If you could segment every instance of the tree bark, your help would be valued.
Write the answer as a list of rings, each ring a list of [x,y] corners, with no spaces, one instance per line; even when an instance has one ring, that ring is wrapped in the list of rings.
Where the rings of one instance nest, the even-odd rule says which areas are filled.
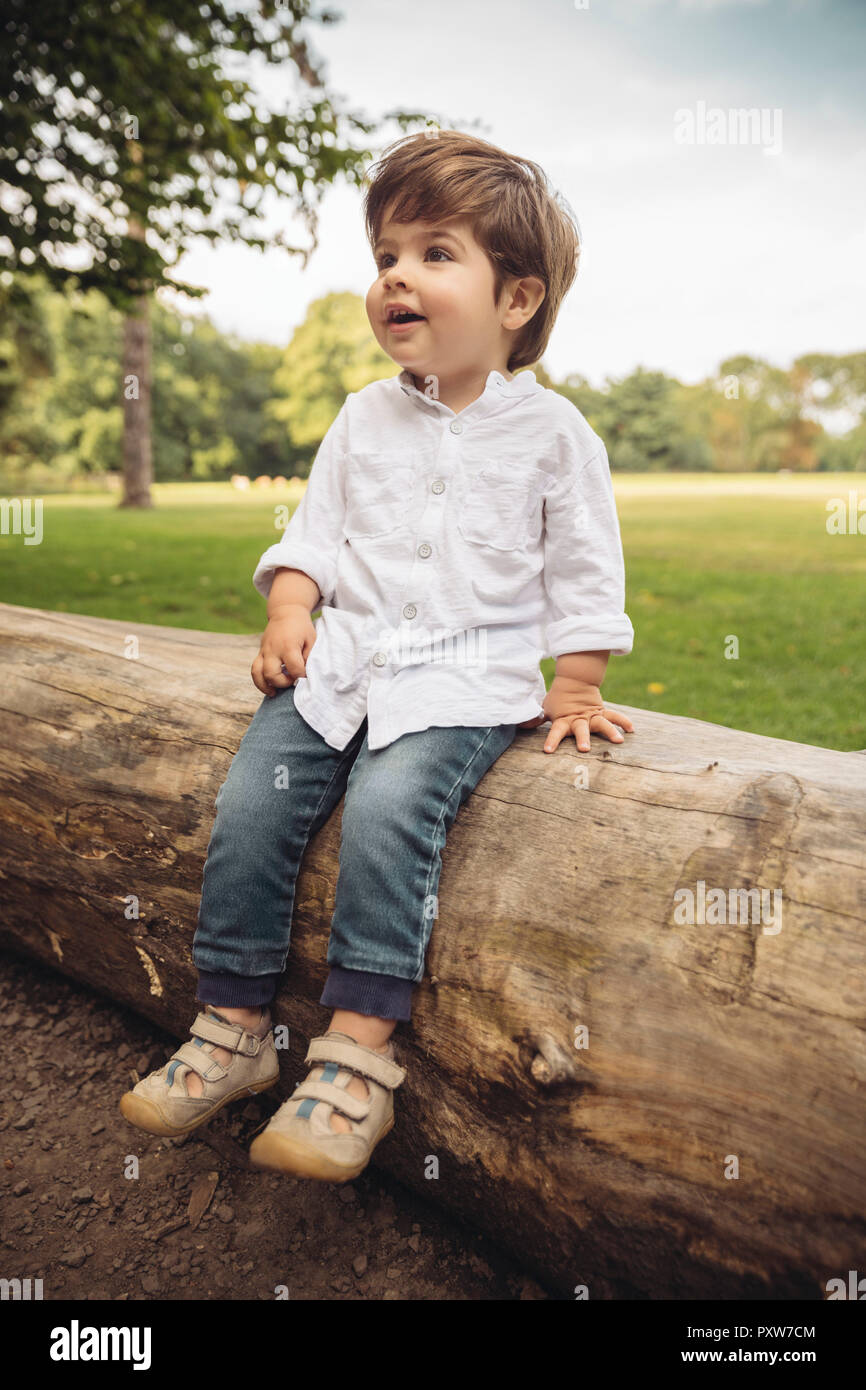
[[[153,479],[151,417],[151,350],[150,293],[142,293],[136,301],[133,311],[125,316],[123,326],[123,464],[124,492],[119,507],[152,508],[153,502],[150,489]],[[146,225],[138,215],[130,214],[127,233],[132,241],[143,244],[146,239]],[[130,152],[135,164],[141,166],[143,157],[140,145],[131,141]]]
[[[866,778],[863,757],[623,706],[637,727],[618,747],[595,736],[590,754],[578,754],[573,740],[543,755],[544,727],[522,731],[460,809],[444,851],[437,917],[410,1024],[399,1024],[394,1040],[409,1077],[396,1095],[396,1125],[373,1160],[420,1193],[487,1231],[550,1288],[570,1297],[584,1285],[590,1298],[825,1298],[827,1281],[862,1268],[866,1177],[863,1154],[866,1077]],[[248,674],[259,640],[0,605],[2,747],[0,751],[0,943],[46,962],[185,1038],[195,1010],[191,949],[215,796],[260,697]],[[342,804],[308,847],[298,880],[289,963],[273,1011],[291,1029],[279,1099],[303,1076],[307,1039],[325,1030],[330,1014],[317,1003],[327,971],[326,950],[338,862]],[[767,890],[762,918],[718,924],[680,922],[678,890],[698,893]]]
[[[151,342],[149,297],[143,296],[137,301],[136,310],[124,318],[123,329],[123,460],[124,494],[119,506],[124,507],[150,508],[153,504],[150,488],[153,481],[151,427]]]

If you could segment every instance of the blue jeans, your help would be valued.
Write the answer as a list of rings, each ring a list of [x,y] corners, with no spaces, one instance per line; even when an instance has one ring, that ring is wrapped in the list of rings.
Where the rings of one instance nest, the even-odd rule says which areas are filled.
[[[327,956],[330,971],[319,1003],[381,1018],[409,1020],[413,985],[422,979],[426,950],[435,916],[442,847],[460,805],[515,737],[517,725],[435,727],[403,735],[383,749],[369,750],[366,718],[343,751],[334,749],[296,712],[293,686],[261,700],[215,799],[216,817],[209,842],[192,956],[198,972],[200,1002],[235,1007],[263,1005],[273,998],[288,955],[296,879],[307,841],[324,825],[345,792],[337,886]]]

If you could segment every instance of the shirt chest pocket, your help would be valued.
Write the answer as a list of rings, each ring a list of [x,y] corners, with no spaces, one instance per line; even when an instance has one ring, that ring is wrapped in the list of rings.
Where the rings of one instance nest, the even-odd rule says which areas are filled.
[[[539,472],[520,475],[490,466],[466,478],[457,524],[461,536],[468,542],[501,550],[512,550],[525,547],[539,539],[542,525],[541,515],[543,495],[548,475]]]
[[[352,455],[346,478],[346,512],[343,529],[346,538],[357,539],[385,535],[407,524],[412,507],[414,492],[414,469],[407,453],[356,455]]]

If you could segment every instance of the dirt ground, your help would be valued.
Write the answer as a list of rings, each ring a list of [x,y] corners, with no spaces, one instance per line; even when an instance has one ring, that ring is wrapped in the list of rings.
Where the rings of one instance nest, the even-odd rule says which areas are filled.
[[[132,1069],[142,1076],[163,1064],[179,1043],[142,1018],[38,964],[0,952],[0,1051],[4,1080],[0,1102],[0,1277],[42,1279],[44,1300],[274,1300],[556,1300],[484,1236],[456,1222],[370,1165],[355,1182],[341,1186],[282,1177],[249,1167],[246,1154],[251,1139],[279,1105],[267,1095],[226,1108],[198,1132],[180,1141],[153,1137],[131,1127],[118,1112],[119,1096],[133,1084]]]

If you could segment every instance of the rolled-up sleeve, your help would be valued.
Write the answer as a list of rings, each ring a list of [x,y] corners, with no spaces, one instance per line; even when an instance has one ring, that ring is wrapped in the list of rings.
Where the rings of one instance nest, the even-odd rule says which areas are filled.
[[[544,581],[549,603],[549,619],[545,628],[546,655],[554,658],[566,653],[605,650],[616,656],[631,652],[635,633],[625,610],[625,574],[621,538],[606,449],[602,443],[600,449],[575,472],[564,474],[544,499]]]
[[[345,487],[345,456],[347,444],[347,408],[350,395],[329,428],[317,452],[303,497],[288,522],[280,540],[263,552],[253,573],[253,585],[264,597],[268,598],[277,568],[286,567],[303,571],[318,585],[324,607],[333,605],[336,584],[338,551],[342,542],[346,506]]]

